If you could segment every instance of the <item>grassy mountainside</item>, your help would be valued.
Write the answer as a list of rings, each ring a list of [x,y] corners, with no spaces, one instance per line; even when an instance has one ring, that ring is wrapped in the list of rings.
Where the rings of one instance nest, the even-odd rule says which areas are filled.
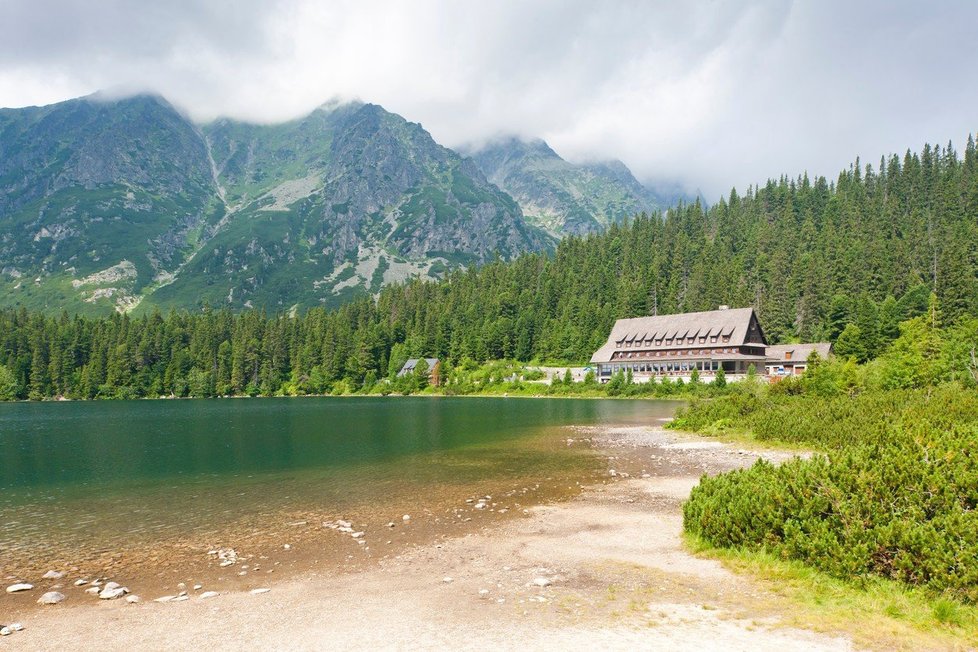
[[[424,129],[373,104],[324,105],[303,119],[276,125],[255,125],[224,120],[197,127],[158,96],[139,96],[118,100],[95,96],[44,107],[0,111],[0,305],[101,314],[113,309],[196,308],[206,304],[235,308],[334,305],[412,276],[438,277],[451,268],[550,247],[551,239],[524,221],[516,202],[486,180],[475,165],[434,142]]]
[[[564,160],[542,140],[530,141],[510,138],[491,143],[470,154],[489,179],[516,199],[530,222],[557,236],[596,232],[643,212],[650,212],[671,207],[682,195],[662,196],[644,187],[620,161],[578,165]]]

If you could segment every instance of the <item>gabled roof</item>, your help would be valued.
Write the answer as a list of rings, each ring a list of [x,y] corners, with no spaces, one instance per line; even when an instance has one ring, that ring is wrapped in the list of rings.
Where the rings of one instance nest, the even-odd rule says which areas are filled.
[[[406,375],[413,372],[417,365],[420,359],[416,359],[412,358],[407,360],[402,368],[397,375],[400,376]],[[437,358],[425,358],[429,371],[433,370],[434,366],[439,362]]]
[[[727,346],[738,346],[743,345],[748,334],[754,314],[753,308],[741,308],[634,318],[617,320],[607,341],[592,357],[590,362],[605,362],[610,361],[612,353],[617,350],[616,343],[626,341],[644,333],[654,333],[656,339],[673,339],[678,335],[685,338],[688,333],[700,334],[709,333],[714,335],[718,333],[731,338],[728,342],[723,342]],[[760,337],[763,341],[763,333],[759,332]]]
[[[767,346],[766,355],[768,362],[787,362],[786,353],[791,352],[791,362],[805,362],[813,351],[817,352],[823,360],[828,358],[831,354],[832,344],[827,342],[821,343],[787,344]]]

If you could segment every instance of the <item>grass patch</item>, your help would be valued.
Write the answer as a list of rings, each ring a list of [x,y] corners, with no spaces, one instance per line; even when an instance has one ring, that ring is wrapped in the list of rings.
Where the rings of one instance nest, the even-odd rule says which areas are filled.
[[[966,650],[978,647],[978,608],[893,581],[879,578],[862,579],[858,584],[837,579],[796,561],[785,561],[765,552],[713,548],[695,535],[684,534],[685,544],[696,556],[715,558],[732,571],[748,575],[778,597],[777,610],[781,613],[784,625],[847,635],[857,646],[891,650]]]

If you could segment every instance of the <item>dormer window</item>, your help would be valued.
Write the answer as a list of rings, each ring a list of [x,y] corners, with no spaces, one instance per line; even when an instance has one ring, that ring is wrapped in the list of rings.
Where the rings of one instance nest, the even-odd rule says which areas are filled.
[[[712,343],[716,343],[718,339],[718,335],[714,335],[710,337],[710,342]]]

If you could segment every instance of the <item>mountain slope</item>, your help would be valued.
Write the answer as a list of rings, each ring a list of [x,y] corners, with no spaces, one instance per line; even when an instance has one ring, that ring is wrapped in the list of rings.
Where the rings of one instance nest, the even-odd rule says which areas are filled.
[[[677,194],[661,195],[645,188],[619,160],[589,164],[573,164],[563,159],[542,140],[526,141],[516,138],[508,138],[491,143],[469,154],[489,180],[517,199],[528,221],[557,236],[596,232],[639,213],[669,208]]]
[[[45,107],[0,111],[0,304],[90,312],[109,309],[188,308],[209,304],[235,307],[336,304],[362,292],[376,292],[382,284],[415,275],[437,276],[447,269],[549,247],[553,242],[539,230],[526,224],[514,200],[486,180],[474,163],[437,144],[423,128],[372,104],[326,105],[302,119],[278,125],[255,125],[225,120],[197,127],[159,97],[139,96],[111,101],[92,96]]]
[[[117,101],[104,101],[97,97],[74,100],[46,107],[0,111],[0,265],[5,283],[0,284],[0,301],[50,309],[68,306],[128,306],[160,274],[180,263],[182,248],[213,219],[216,206],[206,148],[194,126],[162,99],[154,96],[140,96]]]

